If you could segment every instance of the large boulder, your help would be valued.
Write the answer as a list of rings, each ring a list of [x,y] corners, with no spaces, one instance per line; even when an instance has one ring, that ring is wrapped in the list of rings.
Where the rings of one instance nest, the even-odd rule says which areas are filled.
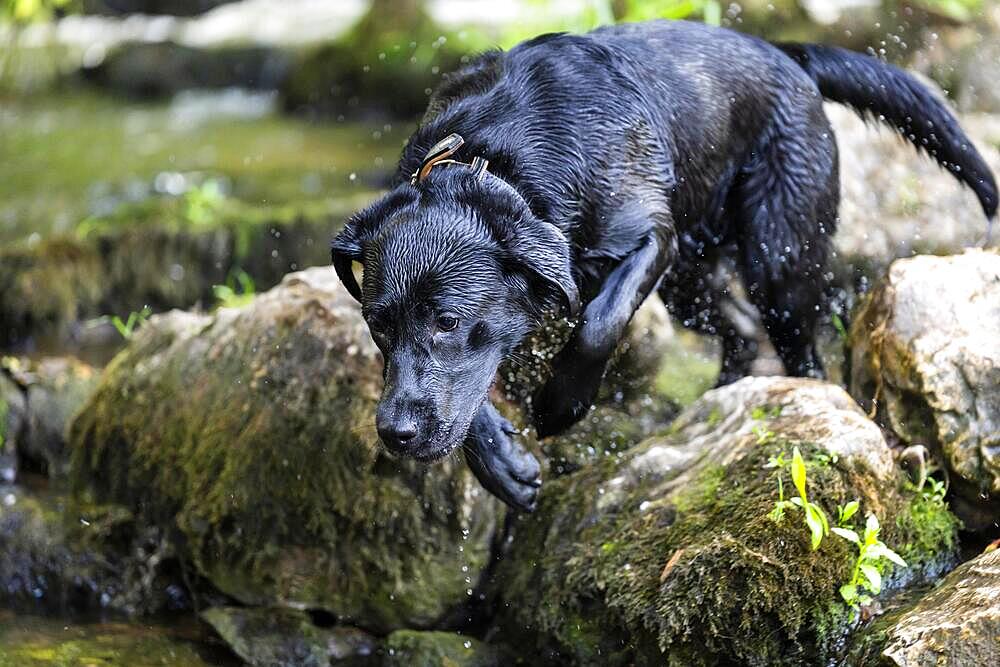
[[[894,590],[940,572],[954,563],[958,522],[939,500],[909,490],[880,431],[841,388],[809,379],[749,378],[709,392],[683,412],[666,434],[546,483],[536,513],[515,523],[514,535],[493,580],[501,603],[505,641],[558,664],[818,664],[833,660],[858,616],[837,591],[851,580],[858,553],[854,544],[830,533],[814,551],[801,508],[783,507],[783,518],[775,515],[780,488],[786,503],[798,496],[787,463],[798,447],[804,459],[808,500],[822,508],[832,525],[837,526],[839,508],[858,500],[861,511],[844,523],[859,530],[869,513],[881,521],[880,539],[906,559],[906,569],[879,562],[884,590]]]
[[[964,563],[937,584],[933,590],[917,601],[887,615],[868,632],[858,651],[853,655],[851,664],[880,665],[896,667],[933,667],[939,665],[987,665],[1000,663],[1000,550],[993,550]]]
[[[382,386],[380,359],[357,306],[328,267],[288,275],[278,287],[257,297],[250,306],[202,315],[177,312],[151,318],[106,369],[98,387],[72,425],[73,477],[78,490],[99,500],[119,502],[134,510],[142,522],[165,526],[181,536],[186,559],[221,591],[246,604],[321,609],[365,629],[383,632],[405,627],[425,628],[467,602],[488,560],[501,506],[480,487],[459,457],[449,458],[431,467],[389,458],[378,445],[373,412]]]
[[[851,392],[906,444],[925,446],[946,466],[954,493],[954,507],[970,529],[995,529],[1000,510],[1000,337],[1000,253],[975,250],[951,257],[920,256],[896,262],[863,302],[851,328]]]

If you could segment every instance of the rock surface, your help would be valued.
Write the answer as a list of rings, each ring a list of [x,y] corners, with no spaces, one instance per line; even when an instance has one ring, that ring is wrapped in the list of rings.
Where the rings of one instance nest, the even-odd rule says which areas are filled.
[[[46,357],[37,360],[6,358],[1,365],[0,373],[4,376],[0,393],[10,405],[9,411],[11,443],[15,445],[21,464],[54,478],[63,477],[67,471],[66,432],[69,421],[96,385],[98,374],[94,368],[71,357]]]
[[[354,665],[373,664],[378,645],[375,639],[363,631],[347,627],[320,628],[315,626],[305,612],[289,609],[279,609],[228,607],[213,607],[202,612],[201,617],[210,624],[235,653],[249,665],[256,667],[324,667],[328,665]]]
[[[974,195],[928,157],[922,155],[890,129],[876,124],[867,125],[850,110],[842,105],[828,104],[824,107],[835,132],[839,148],[841,192],[840,221],[834,242],[838,254],[833,263],[834,269],[849,284],[864,277],[873,279],[882,273],[895,258],[921,253],[935,254],[961,252],[962,248],[980,244],[985,237],[986,219]],[[1000,173],[1000,124],[995,117],[969,115],[960,120],[995,175]]]
[[[862,516],[872,512],[882,521],[881,539],[907,559],[908,569],[886,572],[886,588],[895,588],[936,574],[953,563],[957,522],[942,505],[903,489],[905,480],[880,432],[842,389],[819,381],[779,378],[749,378],[706,394],[680,415],[669,433],[552,481],[544,487],[537,512],[520,520],[493,581],[502,605],[507,642],[559,664],[798,664],[834,658],[854,616],[837,591],[850,577],[856,554],[853,544],[830,534],[814,552],[800,509],[789,510],[779,523],[769,517],[778,499],[778,478],[784,478],[785,500],[796,495],[786,468],[768,467],[774,458],[800,447],[806,462],[809,499],[836,520],[838,506],[858,499]]]
[[[388,458],[377,445],[373,412],[381,388],[380,361],[357,306],[328,267],[288,275],[279,287],[257,297],[250,306],[201,315],[176,312],[150,319],[106,370],[95,393],[71,427],[76,488],[102,501],[119,502],[134,510],[143,521],[178,531],[184,538],[187,559],[220,590],[245,604],[327,610],[346,622],[381,633],[404,627],[424,628],[467,602],[487,561],[500,507],[478,484],[461,460],[454,457],[430,467]]]
[[[870,630],[866,631],[863,640],[852,656],[851,664],[876,665],[884,667],[935,667],[939,665],[988,665],[1000,662],[1000,550],[993,550],[964,563],[935,585],[929,593],[878,620]]]
[[[874,402],[880,420],[906,444],[924,444],[947,468],[954,493],[954,507],[970,529],[995,529],[1000,510],[1000,337],[1000,253],[969,250],[961,255],[946,257],[921,256],[894,262],[887,276],[867,296],[855,318],[851,332],[851,392],[869,408]]]

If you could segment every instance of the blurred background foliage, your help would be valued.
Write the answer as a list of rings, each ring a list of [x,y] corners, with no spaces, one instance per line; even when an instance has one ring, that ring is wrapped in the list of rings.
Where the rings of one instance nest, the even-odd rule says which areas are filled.
[[[221,196],[255,205],[344,208],[346,200],[364,199],[383,185],[402,143],[442,75],[468,61],[470,55],[491,48],[509,48],[520,41],[548,31],[585,31],[603,24],[659,18],[697,20],[773,39],[827,42],[871,53],[934,78],[963,110],[1000,111],[994,83],[1000,76],[1000,12],[994,0],[431,0],[0,0],[0,241],[37,242],[53,234],[72,233],[80,223],[111,215],[118,207],[152,199],[178,197],[208,181],[220,183]]]

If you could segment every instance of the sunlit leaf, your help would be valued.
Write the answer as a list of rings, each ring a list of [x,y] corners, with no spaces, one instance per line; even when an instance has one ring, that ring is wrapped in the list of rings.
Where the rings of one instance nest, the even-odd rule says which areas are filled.
[[[861,545],[861,540],[856,531],[839,527],[832,527],[831,531],[842,538],[854,543],[859,546]]]
[[[804,461],[798,448],[796,447],[793,452],[793,458],[791,468],[792,479],[803,501],[807,498],[806,489],[806,470]]]
[[[851,519],[857,512],[860,506],[858,501],[854,500],[846,504],[841,511],[839,519],[840,523],[845,523]]]
[[[877,569],[874,566],[867,564],[860,565],[860,569],[868,580],[868,589],[877,594],[881,591],[882,581],[881,575]]]
[[[857,587],[853,584],[845,584],[840,587],[839,591],[842,597],[848,604],[852,604],[856,602],[858,596],[857,593]]]

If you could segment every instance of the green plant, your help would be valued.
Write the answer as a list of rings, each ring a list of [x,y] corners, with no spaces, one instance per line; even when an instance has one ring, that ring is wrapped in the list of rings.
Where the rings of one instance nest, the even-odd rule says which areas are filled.
[[[838,336],[842,343],[846,344],[848,341],[848,333],[843,320],[838,313],[831,313],[831,322],[838,335]]]
[[[830,531],[829,523],[825,513],[822,508],[808,500],[807,491],[807,475],[805,462],[798,448],[794,447],[791,462],[785,459],[786,454],[782,452],[776,457],[771,457],[765,467],[783,470],[786,466],[790,467],[793,483],[799,495],[789,500],[784,499],[783,482],[779,471],[778,481],[779,498],[768,516],[778,524],[784,519],[786,509],[799,508],[803,510],[805,522],[810,532],[812,550],[818,549],[824,536],[828,535]]]
[[[847,526],[848,522],[857,512],[860,506],[858,500],[848,502],[846,505],[840,506],[838,504],[838,526],[843,527]]]
[[[756,444],[761,445],[768,444],[774,441],[776,434],[766,427],[755,423],[751,428],[752,433],[756,436]]]
[[[116,315],[110,317],[110,322],[125,340],[130,340],[138,326],[147,320],[152,311],[149,306],[144,306],[139,312],[134,311],[130,312],[126,320],[121,320],[123,319]]]
[[[898,555],[878,539],[880,527],[877,517],[873,514],[868,514],[863,539],[855,530],[839,526],[832,529],[834,533],[858,547],[858,553],[850,581],[840,587],[839,591],[845,602],[855,608],[872,603],[872,595],[880,594],[882,587],[882,571],[888,562],[907,568],[906,562]]]
[[[805,463],[797,446],[793,452],[793,458],[791,464],[791,475],[796,488],[799,494],[799,498],[792,498],[791,502],[803,509],[805,517],[805,522],[810,531],[812,549],[817,550],[824,536],[829,534],[829,525],[824,511],[817,505],[808,501],[806,490],[806,470]]]
[[[683,19],[700,15],[704,22],[711,25],[720,25],[722,16],[721,3],[717,0],[625,0],[621,19],[625,21],[641,21],[659,18],[674,19]]]
[[[241,307],[250,303],[256,294],[255,284],[251,276],[242,269],[235,269],[229,274],[226,284],[213,286],[213,292],[220,306],[230,308]]]
[[[186,191],[183,196],[184,206],[184,217],[192,224],[196,226],[206,226],[215,222],[219,210],[225,198],[220,184],[214,180],[208,180],[203,183]]]

